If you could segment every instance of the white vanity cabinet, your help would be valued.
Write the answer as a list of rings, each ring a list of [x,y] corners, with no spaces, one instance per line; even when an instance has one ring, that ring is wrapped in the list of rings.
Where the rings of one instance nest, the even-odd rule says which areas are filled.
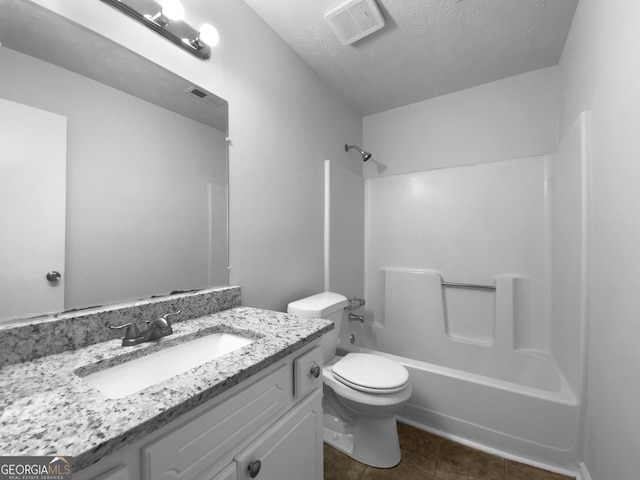
[[[322,365],[322,349],[317,340],[305,348],[299,350],[209,401],[180,416],[175,420],[83,470],[73,474],[75,480],[241,480],[255,478],[262,480],[323,480],[322,427],[322,376],[315,367]]]

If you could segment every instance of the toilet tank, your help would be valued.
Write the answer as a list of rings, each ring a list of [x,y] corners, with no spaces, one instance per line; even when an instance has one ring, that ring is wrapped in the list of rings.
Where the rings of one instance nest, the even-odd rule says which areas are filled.
[[[305,317],[316,317],[325,318],[333,321],[335,325],[333,330],[324,335],[322,339],[324,363],[335,356],[341,324],[345,308],[349,303],[346,297],[340,294],[331,292],[324,292],[289,303],[287,312],[293,314]]]

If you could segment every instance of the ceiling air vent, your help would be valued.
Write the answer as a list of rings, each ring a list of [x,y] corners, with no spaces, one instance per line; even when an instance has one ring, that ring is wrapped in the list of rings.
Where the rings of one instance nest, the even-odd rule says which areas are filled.
[[[198,98],[205,102],[210,104],[214,106],[218,106],[225,103],[225,101],[219,97],[201,88],[194,86],[190,86],[185,92]]]
[[[349,45],[366,36],[380,29],[384,26],[384,20],[374,0],[352,0],[324,14],[325,19],[340,41],[344,45]]]

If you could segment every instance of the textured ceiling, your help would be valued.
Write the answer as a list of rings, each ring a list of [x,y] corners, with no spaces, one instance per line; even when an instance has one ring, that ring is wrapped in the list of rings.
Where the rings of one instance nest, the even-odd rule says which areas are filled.
[[[346,2],[342,0],[243,0],[324,79],[364,116],[525,72],[556,65],[560,58],[578,0],[376,0],[387,23],[383,29],[349,46],[342,46],[324,20],[324,13]]]

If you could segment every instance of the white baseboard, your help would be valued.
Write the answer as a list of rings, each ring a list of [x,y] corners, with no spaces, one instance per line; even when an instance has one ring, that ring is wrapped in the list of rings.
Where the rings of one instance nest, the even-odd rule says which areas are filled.
[[[584,462],[579,462],[578,464],[580,476],[578,480],[592,480],[592,478]]]

